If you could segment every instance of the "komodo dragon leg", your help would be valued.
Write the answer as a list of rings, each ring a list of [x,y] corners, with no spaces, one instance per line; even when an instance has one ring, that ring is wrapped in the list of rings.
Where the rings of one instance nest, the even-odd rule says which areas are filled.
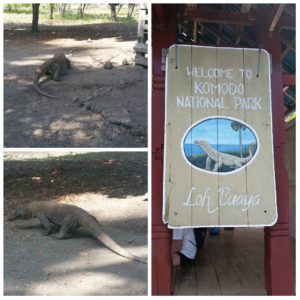
[[[218,161],[216,162],[213,170],[211,171],[217,172],[219,168],[223,165],[222,159],[219,157]]]
[[[55,239],[63,239],[66,235],[69,230],[71,230],[79,228],[81,226],[79,223],[78,217],[74,214],[70,215],[68,215],[63,221],[61,226],[60,231],[58,235],[53,235],[52,237]]]
[[[68,69],[71,69],[71,61],[70,60],[66,58],[66,64]]]
[[[211,170],[211,165],[212,159],[208,156],[206,160],[206,170],[210,170],[209,171]]]
[[[44,214],[40,212],[37,212],[35,216],[39,219],[42,225],[46,230],[46,231],[42,233],[45,236],[49,235],[51,232],[51,228],[52,230],[51,224],[50,222]]]
[[[54,63],[52,63],[50,69],[51,67],[51,71],[53,75],[53,79],[56,81],[58,81],[59,74],[60,68],[60,66],[58,64]]]
[[[234,164],[236,167],[236,169],[242,167],[242,164],[238,161],[236,160],[235,159]]]

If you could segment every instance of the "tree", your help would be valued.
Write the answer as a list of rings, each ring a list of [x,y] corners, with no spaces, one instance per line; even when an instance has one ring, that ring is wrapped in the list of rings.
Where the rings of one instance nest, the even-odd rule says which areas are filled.
[[[53,19],[53,12],[54,4],[51,4],[50,2],[49,7],[49,13],[50,19]]]
[[[240,154],[241,158],[243,157],[242,150],[242,143],[241,134],[241,130],[245,131],[247,127],[244,125],[238,122],[234,121],[232,123],[231,121],[231,126],[234,131],[239,131],[239,135],[240,149]]]
[[[109,4],[111,9],[111,20],[114,22],[116,22],[116,6],[119,4]]]
[[[32,26],[31,31],[33,33],[37,33],[38,31],[38,26],[39,12],[39,8],[40,4],[32,4],[33,12]]]
[[[131,19],[130,18],[134,10],[135,4],[128,3],[127,5],[128,7],[127,19]]]
[[[63,16],[64,16],[65,10],[67,4],[57,4],[57,9],[60,15]]]
[[[84,12],[84,10],[86,6],[86,4],[80,3],[78,9],[78,14],[80,14],[80,18],[83,18]]]
[[[118,14],[119,12],[123,6],[125,4],[119,4],[119,6],[117,12]]]
[[[7,7],[9,12],[11,12],[11,8],[13,7],[15,8],[15,12],[17,13],[17,9],[21,7],[21,6],[24,7],[28,7],[32,4],[28,3],[22,3],[24,4],[18,3],[5,3],[3,4],[5,8],[6,7]]]

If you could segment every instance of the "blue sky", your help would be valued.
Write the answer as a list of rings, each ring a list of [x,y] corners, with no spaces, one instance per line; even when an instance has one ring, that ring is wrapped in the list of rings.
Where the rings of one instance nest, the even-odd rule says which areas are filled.
[[[189,144],[193,144],[195,140],[199,139],[201,140],[205,140],[212,144],[239,145],[239,131],[234,131],[231,127],[232,120],[226,119],[210,119],[200,123],[193,127],[186,136],[185,143]],[[242,144],[248,144],[256,142],[255,134],[248,128],[246,130],[241,132],[242,136]]]

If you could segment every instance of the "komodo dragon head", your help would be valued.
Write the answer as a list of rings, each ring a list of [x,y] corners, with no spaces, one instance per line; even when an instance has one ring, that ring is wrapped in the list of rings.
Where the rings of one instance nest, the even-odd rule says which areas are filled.
[[[203,148],[203,147],[207,147],[211,145],[206,141],[204,140],[195,140],[194,143],[199,146]]]
[[[26,220],[31,218],[32,216],[32,212],[31,212],[26,209],[26,205],[23,205],[17,209],[14,214],[9,217],[9,221],[13,221],[17,219],[21,219]]]

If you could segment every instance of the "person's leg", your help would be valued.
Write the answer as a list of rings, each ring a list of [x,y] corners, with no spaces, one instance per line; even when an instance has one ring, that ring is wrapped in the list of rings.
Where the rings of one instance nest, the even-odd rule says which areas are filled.
[[[173,253],[173,266],[180,266],[180,261],[181,263],[180,257],[177,253]]]

